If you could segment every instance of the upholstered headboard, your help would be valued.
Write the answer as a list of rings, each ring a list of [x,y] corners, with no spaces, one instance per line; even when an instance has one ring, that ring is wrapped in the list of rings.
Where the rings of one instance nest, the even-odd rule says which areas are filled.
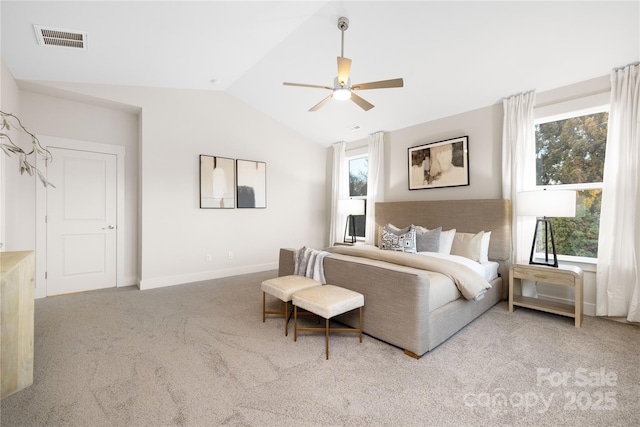
[[[489,259],[500,262],[502,278],[507,276],[511,244],[511,201],[499,199],[476,199],[474,200],[415,201],[399,202],[387,202],[377,203],[375,208],[376,230],[388,223],[391,223],[398,227],[403,228],[411,224],[423,226],[430,229],[442,226],[443,231],[455,228],[458,232],[475,233],[482,231],[492,231],[489,249]]]

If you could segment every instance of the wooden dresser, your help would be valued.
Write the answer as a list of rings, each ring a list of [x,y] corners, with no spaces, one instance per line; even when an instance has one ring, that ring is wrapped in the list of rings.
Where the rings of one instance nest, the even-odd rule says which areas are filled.
[[[0,363],[1,367],[0,378],[0,399],[8,396],[33,384],[34,319],[35,257],[32,251],[0,252],[0,320],[1,332]]]

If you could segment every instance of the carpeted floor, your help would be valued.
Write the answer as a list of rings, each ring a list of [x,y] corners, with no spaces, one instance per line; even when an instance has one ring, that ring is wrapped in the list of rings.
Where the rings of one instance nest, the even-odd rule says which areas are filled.
[[[582,329],[575,329],[572,319],[524,309],[509,313],[503,301],[419,361],[404,355],[403,351],[365,335],[360,345],[356,334],[335,334],[330,339],[330,360],[324,360],[324,335],[303,333],[294,344],[292,333],[285,338],[282,318],[270,317],[262,324],[260,283],[276,273],[267,272],[148,291],[131,288],[104,290],[36,300],[34,385],[1,401],[1,426],[198,426],[228,425],[257,426],[373,426],[528,425],[633,426],[640,424],[640,328],[599,318],[585,317]]]

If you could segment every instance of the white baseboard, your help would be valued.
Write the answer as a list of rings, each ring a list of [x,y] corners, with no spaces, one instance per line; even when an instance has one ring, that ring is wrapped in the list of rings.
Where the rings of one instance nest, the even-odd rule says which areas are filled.
[[[169,276],[140,280],[139,285],[139,290],[146,290],[197,282],[233,276],[253,273],[278,269],[279,265],[276,261],[275,263],[255,265],[222,270],[208,271],[181,275]]]
[[[245,274],[247,274],[278,269],[279,263],[271,263],[230,269],[171,276],[142,280],[135,276],[125,277],[117,287],[137,286],[141,290],[145,290],[197,282]],[[35,289],[34,299],[47,298],[45,283],[42,286]]]
[[[138,285],[140,281],[138,277],[136,276],[127,276],[129,277],[124,277],[124,278],[121,283],[118,284],[118,287],[120,287],[138,286]]]
[[[538,293],[538,297],[542,299],[562,303],[572,305],[574,304],[574,300],[570,299],[554,297],[554,296]],[[587,303],[583,302],[583,315],[590,316],[595,316],[595,304],[591,303]]]

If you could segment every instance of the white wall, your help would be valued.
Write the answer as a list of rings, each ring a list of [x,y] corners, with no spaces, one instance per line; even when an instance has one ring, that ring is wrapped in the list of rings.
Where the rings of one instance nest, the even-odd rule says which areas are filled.
[[[119,283],[119,286],[128,286],[138,284],[139,266],[137,253],[138,243],[137,203],[138,197],[138,141],[139,137],[138,110],[106,104],[96,105],[99,101],[86,98],[82,101],[67,99],[56,96],[34,92],[38,87],[31,85],[26,86],[32,90],[22,90],[20,96],[23,121],[27,123],[41,135],[53,136],[89,142],[121,146],[125,147],[125,205],[124,226],[125,230],[124,283]],[[36,289],[36,295],[41,296],[47,295],[45,290]]]
[[[25,174],[20,176],[18,168],[19,164],[15,155],[8,158],[3,152],[1,155],[4,165],[2,173],[2,197],[1,220],[3,232],[0,241],[4,242],[0,250],[9,251],[35,250],[35,193],[36,177]],[[20,91],[9,69],[2,62],[1,67],[1,90],[0,99],[2,111],[22,117]],[[27,153],[30,149],[30,139],[24,134],[14,129],[10,133],[12,140],[22,147]],[[27,121],[22,123],[31,130]]]
[[[142,90],[139,95],[143,105],[142,134],[142,234],[142,288],[161,286],[183,281],[195,281],[215,277],[276,268],[278,249],[283,246],[294,247],[308,246],[323,247],[326,233],[324,218],[326,209],[324,163],[324,149],[224,93],[168,90],[156,91]],[[199,167],[198,154],[267,162],[267,209],[199,209]],[[210,263],[205,262],[206,254],[213,255]],[[233,259],[228,258],[229,251],[233,253]]]
[[[469,199],[494,199],[502,197],[501,177],[502,107],[499,103],[498,104],[389,132],[385,134],[384,189],[385,201],[452,200]],[[408,190],[408,149],[415,146],[468,135],[470,186],[412,190]],[[366,140],[359,140],[348,143],[347,154],[366,146]]]
[[[325,149],[224,93],[212,91],[193,91],[66,84],[48,84],[45,92],[66,91],[73,98],[87,96],[140,108],[139,163],[137,171],[139,179],[139,252],[140,288],[145,289],[276,268],[279,247],[326,246]],[[199,209],[199,154],[263,161],[267,163],[267,209]],[[75,135],[54,135],[77,138],[74,121],[65,114],[60,117],[59,129]],[[30,105],[33,120],[50,126],[33,94],[24,96],[34,98]],[[89,119],[95,121],[107,118],[108,112],[93,112],[100,117]],[[56,99],[61,106],[76,100]],[[206,254],[212,254],[211,262],[206,261]],[[227,258],[231,250],[233,259]]]
[[[2,61],[0,63],[0,109],[4,112],[8,112],[18,113],[18,88],[9,70]],[[7,239],[5,226],[7,213],[6,204],[7,178],[9,179],[7,168],[13,164],[2,151],[0,155],[0,251],[5,251],[10,243]]]
[[[391,132],[385,152],[386,162],[386,201],[427,200],[490,199],[501,198],[501,157],[502,109],[501,105],[494,105],[456,115]],[[408,190],[408,148],[415,146],[467,135],[469,138],[468,142],[469,158],[469,186],[441,188],[422,190]]]

